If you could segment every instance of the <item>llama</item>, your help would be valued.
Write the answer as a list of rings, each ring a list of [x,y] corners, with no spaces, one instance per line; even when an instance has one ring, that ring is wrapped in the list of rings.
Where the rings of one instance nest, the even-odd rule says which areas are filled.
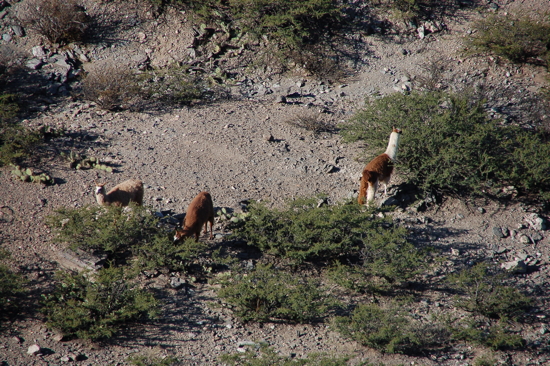
[[[105,193],[104,183],[98,183],[94,180],[95,186],[96,184],[95,193],[96,199],[98,204],[104,206],[118,206],[116,207],[128,206],[130,202],[135,202],[136,204],[141,206],[143,203],[144,190],[142,182],[136,179],[130,179],[117,185],[107,193]]]
[[[207,225],[210,221],[210,239],[213,238],[214,208],[211,196],[208,192],[200,192],[192,201],[189,206],[183,223],[183,229],[177,229],[174,238],[174,243],[185,237],[190,237],[195,234],[195,240],[198,241],[202,226],[204,225],[204,233],[207,234]]]
[[[385,194],[387,194],[387,186],[393,172],[393,161],[395,160],[398,148],[398,145],[401,134],[401,130],[397,129],[394,126],[393,128],[386,151],[372,160],[363,170],[358,198],[358,204],[365,204],[365,195],[366,197],[367,207],[371,201],[373,201],[380,182],[383,182],[385,186]]]

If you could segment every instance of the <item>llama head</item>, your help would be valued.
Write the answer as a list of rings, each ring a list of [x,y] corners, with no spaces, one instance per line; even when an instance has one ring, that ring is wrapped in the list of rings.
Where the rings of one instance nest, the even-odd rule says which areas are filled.
[[[392,127],[392,132],[400,134],[402,133],[402,130],[400,129],[398,129],[394,127]]]
[[[190,234],[188,230],[186,230],[179,228],[180,229],[176,229],[176,230],[173,241],[176,242],[178,242],[184,238],[190,236]]]
[[[94,180],[95,188],[95,193],[96,195],[101,194],[105,194],[105,189],[104,187],[105,183],[99,183]]]

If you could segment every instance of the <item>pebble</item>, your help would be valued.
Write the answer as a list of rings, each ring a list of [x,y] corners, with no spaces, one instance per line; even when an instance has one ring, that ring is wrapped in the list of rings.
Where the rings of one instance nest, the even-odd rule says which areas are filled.
[[[34,355],[40,353],[41,349],[41,348],[38,344],[34,344],[30,346],[29,345],[27,352],[27,354]]]

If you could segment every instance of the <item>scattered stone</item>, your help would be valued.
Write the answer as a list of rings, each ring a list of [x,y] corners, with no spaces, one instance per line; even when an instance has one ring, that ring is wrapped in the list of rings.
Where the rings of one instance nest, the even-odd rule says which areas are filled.
[[[543,236],[538,232],[533,233],[530,237],[531,239],[534,243],[535,243],[543,239]]]
[[[459,249],[451,248],[451,254],[454,256],[459,256],[461,253]]]
[[[425,37],[425,28],[422,24],[422,26],[418,27],[417,32],[420,39],[424,39]]]
[[[36,70],[40,68],[43,64],[43,62],[39,59],[34,58],[29,60],[26,63],[26,67],[31,69]]]
[[[518,238],[519,242],[523,244],[529,244],[531,243],[531,239],[526,235],[524,234],[520,234]]]
[[[23,341],[23,339],[17,336],[13,336],[11,339],[16,343],[21,344]]]
[[[276,96],[278,97],[276,98],[275,103],[279,103],[283,104],[287,103],[287,99],[286,96],[282,95],[278,95],[280,96]]]
[[[502,228],[500,227],[493,227],[492,230],[495,237],[500,238],[505,238],[506,236],[503,232]]]
[[[34,344],[28,347],[27,354],[34,355],[39,354],[41,350],[41,348],[38,344]]]
[[[547,229],[547,220],[535,213],[532,213],[532,214],[526,217],[525,220],[529,225],[529,226],[535,230],[541,231]]]
[[[14,25],[13,24],[12,29],[17,36],[20,37],[24,37],[25,35],[24,29],[20,26],[18,25]]]
[[[186,280],[179,277],[171,277],[170,280],[170,286],[175,289],[178,289],[182,287],[186,284]]]
[[[514,261],[506,262],[501,264],[501,267],[513,273],[526,273],[527,271],[527,266],[523,260],[516,260]]]
[[[2,40],[6,42],[10,42],[12,40],[12,36],[9,34],[6,33],[2,35]]]
[[[479,207],[477,208],[478,212],[481,212],[479,213],[484,214],[486,212],[484,208],[483,207]]]
[[[274,141],[274,138],[272,134],[265,134],[264,136],[263,134],[263,139],[268,142],[270,142]]]

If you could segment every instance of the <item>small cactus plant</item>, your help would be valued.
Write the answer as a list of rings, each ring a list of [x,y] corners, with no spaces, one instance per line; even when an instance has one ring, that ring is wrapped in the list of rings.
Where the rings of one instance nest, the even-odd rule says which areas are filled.
[[[215,216],[219,217],[221,221],[228,221],[232,223],[238,223],[244,221],[249,214],[248,212],[234,212],[232,209],[223,207],[217,211]]]
[[[108,172],[112,172],[113,168],[101,163],[99,158],[93,157],[87,157],[71,151],[68,155],[64,153],[61,153],[62,156],[66,156],[69,163],[70,168],[78,170],[85,169],[95,169],[104,170]]]
[[[18,179],[24,182],[28,182],[41,183],[46,185],[53,184],[54,180],[48,175],[44,173],[38,175],[34,175],[32,169],[28,168],[24,169],[19,166],[11,164],[15,168],[12,171],[12,175],[14,179]]]

